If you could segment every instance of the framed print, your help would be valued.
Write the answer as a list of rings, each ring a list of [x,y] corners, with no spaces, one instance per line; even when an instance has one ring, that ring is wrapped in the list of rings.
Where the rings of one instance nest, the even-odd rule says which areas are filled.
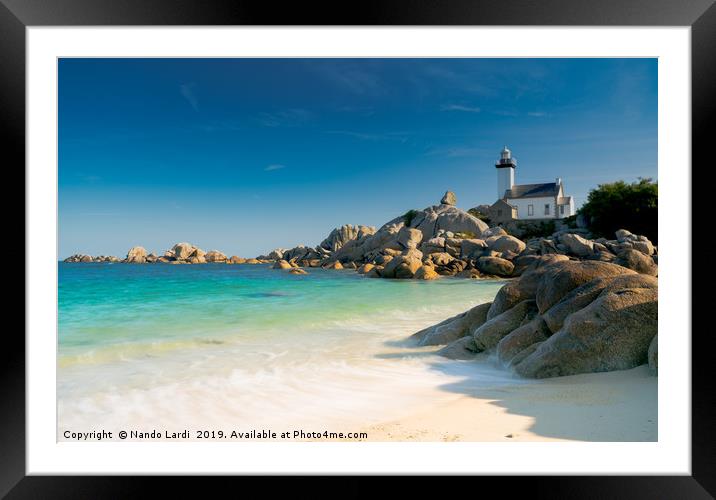
[[[694,215],[693,164],[706,161],[706,127],[712,121],[716,9],[708,2],[598,5],[587,2],[549,4],[448,2],[440,6],[408,2],[370,3],[350,18],[291,7],[274,13],[246,3],[155,2],[148,4],[71,1],[54,3],[2,1],[2,119],[15,172],[26,172],[25,338],[11,337],[3,369],[3,492],[13,498],[68,495],[103,496],[114,483],[130,496],[138,487],[129,478],[91,479],[98,475],[540,475],[549,496],[675,496],[706,499],[713,490],[713,395],[707,341],[692,332],[692,227]]]

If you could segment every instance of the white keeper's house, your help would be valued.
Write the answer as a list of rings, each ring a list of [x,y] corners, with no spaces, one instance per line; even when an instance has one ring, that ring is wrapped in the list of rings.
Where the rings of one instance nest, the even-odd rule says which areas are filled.
[[[492,221],[498,223],[514,220],[561,219],[575,214],[574,201],[572,196],[566,196],[561,177],[552,182],[535,184],[515,184],[515,171],[517,167],[517,160],[513,158],[510,150],[505,146],[501,152],[500,160],[495,165],[497,172],[497,190],[498,200],[489,208],[489,216]]]

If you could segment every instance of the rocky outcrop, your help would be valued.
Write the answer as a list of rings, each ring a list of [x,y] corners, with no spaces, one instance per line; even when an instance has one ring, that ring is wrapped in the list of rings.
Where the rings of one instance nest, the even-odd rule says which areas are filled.
[[[411,222],[410,226],[419,229],[423,234],[423,239],[429,239],[438,235],[439,231],[465,234],[472,235],[472,237],[480,238],[482,233],[489,228],[483,221],[454,206],[442,204],[437,206],[429,207],[423,210],[416,215]]]
[[[211,250],[204,255],[206,262],[215,263],[223,263],[228,260],[227,256],[223,253],[217,250]]]
[[[107,263],[120,262],[119,258],[115,256],[107,256],[101,255],[93,257],[89,255],[83,254],[74,254],[69,257],[63,260],[63,262],[72,263],[90,263],[88,262]]]
[[[145,263],[146,261],[147,253],[146,249],[140,246],[136,246],[131,248],[128,252],[126,257],[125,262],[130,263]]]
[[[344,246],[348,241],[359,239],[375,233],[376,231],[375,227],[359,225],[354,226],[350,224],[347,224],[333,230],[318,246],[331,252],[335,252]]]
[[[277,249],[268,255],[275,261],[281,259],[305,267],[319,267],[338,260],[344,267],[355,267],[368,277],[430,279],[440,276],[457,276],[471,279],[520,277],[537,262],[549,256],[564,260],[587,260],[599,263],[615,264],[649,274],[656,274],[657,248],[645,237],[620,230],[615,241],[602,238],[594,240],[588,230],[582,227],[567,227],[563,221],[539,224],[538,228],[560,227],[548,237],[534,238],[524,241],[500,227],[489,228],[482,220],[456,207],[454,193],[447,191],[438,204],[421,210],[412,210],[386,223],[377,230],[363,226],[346,225],[335,229],[315,248],[300,245],[289,250]],[[420,264],[405,253],[413,250],[421,251]],[[635,258],[627,250],[636,251],[649,259]],[[366,270],[365,264],[376,266]]]
[[[527,275],[518,285],[504,287],[497,296],[489,315],[491,319],[524,300],[534,299],[537,291],[533,289],[540,273],[534,272],[548,263],[564,260],[593,262],[592,272],[588,266],[579,268],[587,275],[581,277],[555,276],[556,282],[567,288],[565,292],[555,285],[548,292],[565,293],[586,280],[597,277],[599,269],[626,269],[653,276],[658,274],[658,249],[644,235],[635,235],[625,230],[617,231],[615,240],[600,238],[592,240],[588,230],[581,228],[567,228],[562,222],[559,229],[548,237],[523,241],[499,227],[488,228],[483,221],[456,207],[454,193],[447,192],[439,204],[420,210],[413,210],[386,223],[377,230],[373,227],[348,224],[335,229],[316,247],[301,245],[288,249],[279,248],[255,259],[244,259],[237,256],[228,257],[217,249],[207,252],[187,242],[178,243],[158,257],[139,247],[132,248],[123,262],[145,263],[200,264],[204,263],[249,264],[285,262],[291,267],[322,267],[328,269],[354,269],[368,277],[431,280],[444,276],[472,279],[515,278]],[[117,258],[76,254],[67,258],[65,262],[114,262]],[[561,298],[551,296],[547,293],[536,302],[541,312]],[[275,269],[287,269],[284,264],[277,264]]]
[[[515,366],[516,373],[526,377],[539,378],[628,369],[647,363],[649,346],[657,332],[658,292],[657,288],[625,288],[617,291],[605,290],[591,304],[567,317],[563,327],[543,342],[528,356]]]
[[[479,352],[494,352],[502,363],[524,377],[539,378],[626,369],[649,363],[655,373],[658,368],[658,341],[656,337],[658,318],[658,282],[656,278],[608,262],[565,260],[558,255],[546,255],[532,261],[521,277],[503,286],[492,303],[480,306],[479,313],[473,309],[418,332],[411,337],[420,345],[447,344],[438,354],[457,359],[469,359]],[[470,313],[478,319],[468,320]]]
[[[171,250],[173,257],[177,260],[186,260],[198,249],[190,243],[182,242],[174,245]]]
[[[590,304],[600,294],[605,290],[617,290],[631,287],[652,286],[656,287],[656,280],[636,274],[621,274],[595,278],[573,289],[558,302],[543,313],[542,317],[549,329],[553,332],[560,331],[567,317]]]
[[[138,246],[132,247],[127,253],[127,257],[120,261],[117,257],[111,256],[101,256],[93,257],[80,254],[74,255],[66,259],[65,262],[104,262],[111,263],[115,262],[132,263],[137,263],[184,264],[203,264],[207,262],[212,262],[232,264],[241,264],[246,262],[246,259],[236,256],[229,258],[221,252],[216,250],[210,252],[206,252],[190,243],[182,242],[174,244],[171,248],[160,255],[153,253],[148,253],[144,247]]]

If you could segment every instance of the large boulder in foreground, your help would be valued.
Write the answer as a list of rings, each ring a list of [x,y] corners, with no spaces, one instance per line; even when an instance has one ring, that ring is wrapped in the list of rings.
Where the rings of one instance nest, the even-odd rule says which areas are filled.
[[[544,313],[542,317],[551,332],[556,332],[561,329],[568,316],[587,306],[606,290],[613,291],[630,288],[652,288],[657,289],[658,283],[655,277],[636,274],[624,274],[597,278],[590,281],[572,290],[559,302]]]
[[[471,333],[473,337],[477,348],[482,351],[493,349],[506,336],[521,325],[524,319],[536,312],[536,306],[534,300],[526,300],[501,314],[487,321]]]
[[[599,261],[564,261],[546,267],[539,280],[535,296],[540,313],[545,312],[565,297],[571,291],[581,285],[597,278],[626,274],[631,274],[635,272],[618,265]],[[524,274],[521,280],[525,278]]]
[[[487,303],[478,305],[467,311],[447,319],[437,324],[424,329],[412,335],[410,339],[417,341],[420,346],[447,344],[455,340],[468,335],[470,331],[476,329],[485,323],[487,312],[490,307],[490,303]]]
[[[530,321],[515,329],[506,336],[501,339],[497,345],[497,355],[499,360],[503,363],[507,364],[513,361],[516,356],[533,344],[547,340],[551,333],[544,320],[539,315]]]
[[[512,281],[501,288],[493,301],[492,306],[488,314],[488,319],[492,318],[511,308],[518,303],[526,300],[535,299],[538,286],[544,273],[551,269],[551,266],[561,262],[565,262],[570,261],[568,257],[561,255],[551,254],[536,258],[518,280]]]
[[[642,288],[634,287],[615,290],[605,290],[591,304],[566,318],[563,328],[543,342],[532,353],[513,366],[515,370],[521,376],[532,378],[541,378],[628,369],[647,363],[649,346],[657,332],[658,290],[654,288]]]

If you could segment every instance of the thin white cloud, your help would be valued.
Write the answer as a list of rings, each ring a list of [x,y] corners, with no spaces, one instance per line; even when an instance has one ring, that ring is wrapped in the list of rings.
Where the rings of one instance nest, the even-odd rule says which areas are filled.
[[[194,89],[196,85],[195,83],[186,83],[180,85],[180,92],[182,96],[186,99],[195,111],[199,112],[199,107],[198,100],[194,92]]]
[[[372,141],[395,141],[405,143],[408,139],[409,132],[397,132],[375,133],[368,133],[345,130],[330,130],[325,133],[346,136],[361,140]]]
[[[482,110],[478,107],[455,104],[446,104],[441,107],[441,111],[457,111],[474,113],[478,113]]]
[[[528,112],[527,115],[533,117],[545,117],[549,116],[549,114],[544,112]]]
[[[286,168],[286,166],[281,164],[270,164],[264,168],[264,171],[273,171],[282,169]]]
[[[428,149],[424,154],[428,156],[440,156],[452,158],[477,157],[492,153],[490,149],[482,147],[458,146],[453,147],[437,148]]]
[[[283,126],[290,127],[300,126],[309,121],[312,117],[312,113],[304,109],[295,108],[269,113],[261,113],[259,116],[259,121],[263,126],[270,127],[279,127]]]
[[[321,64],[314,67],[317,72],[336,86],[342,89],[358,95],[382,95],[386,93],[387,89],[385,84],[380,77],[380,71],[376,71],[376,66],[364,62],[356,63]]]

